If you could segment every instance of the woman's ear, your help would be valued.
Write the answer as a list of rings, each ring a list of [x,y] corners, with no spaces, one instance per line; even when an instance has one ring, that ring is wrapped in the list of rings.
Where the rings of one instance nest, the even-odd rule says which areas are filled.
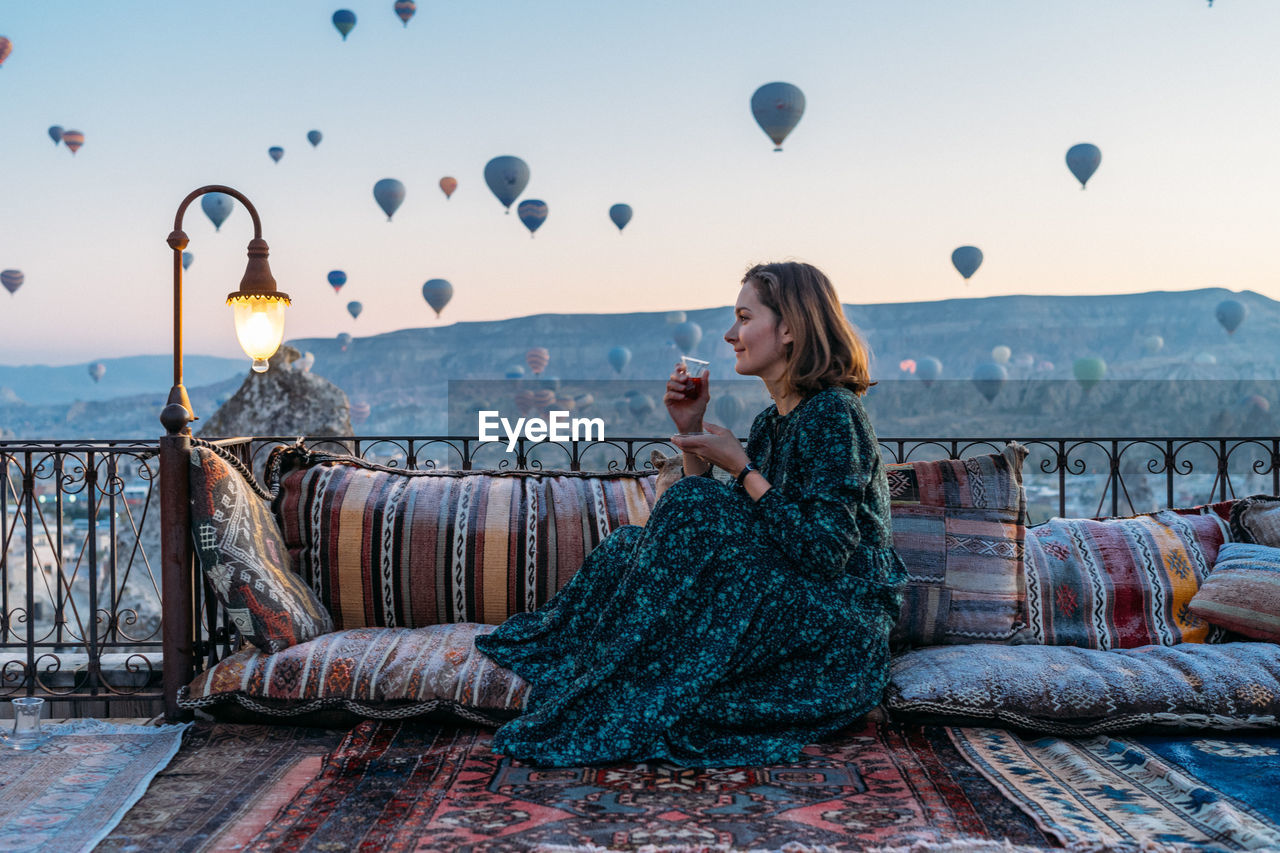
[[[789,344],[793,343],[793,338],[786,323],[780,320],[777,328],[780,342],[784,344]]]

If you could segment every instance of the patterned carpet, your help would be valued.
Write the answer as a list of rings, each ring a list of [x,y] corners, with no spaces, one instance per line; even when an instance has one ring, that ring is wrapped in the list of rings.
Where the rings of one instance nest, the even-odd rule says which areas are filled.
[[[247,827],[260,820],[263,824],[285,803],[273,800],[289,789],[289,782],[305,774],[293,787],[294,791],[318,772],[322,757],[336,748],[343,738],[343,732],[296,727],[239,725],[197,722],[187,730],[181,749],[167,768],[156,776],[144,795],[94,851],[164,851],[168,853],[188,853],[237,849],[230,832],[237,826]]]
[[[0,747],[0,851],[49,851],[56,853],[90,850],[143,795],[154,775],[169,762],[179,748],[185,725],[159,727],[114,724],[99,720],[87,719],[45,726],[50,739],[36,750],[21,752]]]
[[[1113,845],[1156,843],[1197,846],[1211,851],[1280,849],[1280,734],[1242,732],[1223,739],[1204,734],[1082,738],[1022,737],[1003,729],[967,728],[948,730],[960,752],[1033,817],[1045,831],[1067,846],[1101,841]]]
[[[962,760],[942,728],[867,726],[806,748],[803,761],[787,767],[690,770],[660,763],[545,770],[522,766],[489,751],[490,731],[371,721],[355,728],[305,784],[280,773],[266,791],[289,802],[272,818],[245,808],[208,840],[222,839],[224,847],[254,851],[375,850],[525,851],[557,846],[635,850],[649,846],[733,850],[817,849],[843,851],[965,838],[1000,839],[1047,848],[1053,844],[1026,816]]]

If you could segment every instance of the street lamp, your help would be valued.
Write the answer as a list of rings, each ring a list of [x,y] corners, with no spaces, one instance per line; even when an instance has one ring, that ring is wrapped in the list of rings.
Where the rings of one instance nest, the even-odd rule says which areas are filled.
[[[268,370],[268,360],[278,349],[283,339],[284,309],[291,303],[288,294],[278,291],[268,263],[268,245],[262,238],[259,216],[253,204],[237,190],[221,185],[208,185],[192,191],[180,204],[175,217],[174,230],[166,240],[173,252],[174,332],[174,384],[159,418],[170,436],[189,431],[188,424],[197,419],[183,383],[182,312],[183,251],[190,241],[182,228],[183,215],[191,202],[203,195],[215,192],[233,197],[244,205],[252,218],[254,235],[248,246],[248,264],[238,290],[227,295],[227,304],[232,307],[237,337],[246,354],[253,360],[252,370],[259,373]]]
[[[228,186],[210,185],[192,191],[178,207],[173,231],[166,240],[173,252],[174,334],[173,386],[159,419],[167,431],[160,439],[161,570],[164,601],[162,624],[165,715],[172,721],[189,715],[177,707],[177,685],[188,683],[192,678],[196,651],[194,629],[198,617],[193,608],[193,555],[189,526],[191,422],[197,419],[183,383],[182,319],[182,252],[188,245],[188,236],[181,230],[184,213],[193,200],[213,191],[234,197],[246,207],[252,219],[254,234],[248,245],[248,263],[239,288],[226,297],[233,310],[237,336],[243,349],[253,360],[253,370],[260,373],[268,370],[268,358],[278,350],[283,337],[284,308],[291,303],[288,295],[278,290],[268,264],[268,247],[261,235],[261,225],[256,209],[244,195]],[[210,616],[210,643],[214,627]]]

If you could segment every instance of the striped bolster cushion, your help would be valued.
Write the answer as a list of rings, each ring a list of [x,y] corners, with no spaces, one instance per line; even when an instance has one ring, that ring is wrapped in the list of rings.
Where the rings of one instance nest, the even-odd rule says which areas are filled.
[[[655,473],[586,474],[565,472],[453,472],[411,471],[375,465],[358,459],[289,447],[275,450],[267,467],[275,497],[272,504],[294,567],[333,616],[336,630],[360,627],[416,627],[455,622],[499,624],[514,613],[532,611],[547,601],[578,571],[586,555],[611,531],[622,525],[646,523],[654,497]]]
[[[1211,572],[1191,601],[1189,608],[1192,613],[1211,623],[1259,640],[1280,643],[1280,548],[1235,542],[1223,545]]]
[[[958,459],[889,464],[886,468],[890,494],[894,546],[906,566],[907,578],[899,620],[891,634],[891,643],[898,648],[954,643],[1007,642],[1025,625],[1025,568],[1026,502],[1022,482],[1022,463],[1028,450],[1012,441],[1002,453]]]
[[[473,722],[495,725],[518,714],[525,704],[529,684],[514,673],[498,666],[475,648],[474,637],[493,630],[492,626],[465,623],[412,629],[354,629],[330,633],[271,655],[249,646],[204,671],[179,693],[179,707],[194,709],[231,703],[272,716],[288,716],[334,709],[374,718],[402,718],[440,711]]]

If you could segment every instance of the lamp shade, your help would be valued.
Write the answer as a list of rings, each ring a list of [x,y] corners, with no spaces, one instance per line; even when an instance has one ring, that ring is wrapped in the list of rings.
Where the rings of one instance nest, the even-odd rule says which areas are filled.
[[[277,351],[283,340],[285,307],[290,303],[286,296],[250,294],[232,294],[227,301],[233,310],[237,338],[244,351],[253,361],[252,369],[259,374],[268,370],[268,359]]]

